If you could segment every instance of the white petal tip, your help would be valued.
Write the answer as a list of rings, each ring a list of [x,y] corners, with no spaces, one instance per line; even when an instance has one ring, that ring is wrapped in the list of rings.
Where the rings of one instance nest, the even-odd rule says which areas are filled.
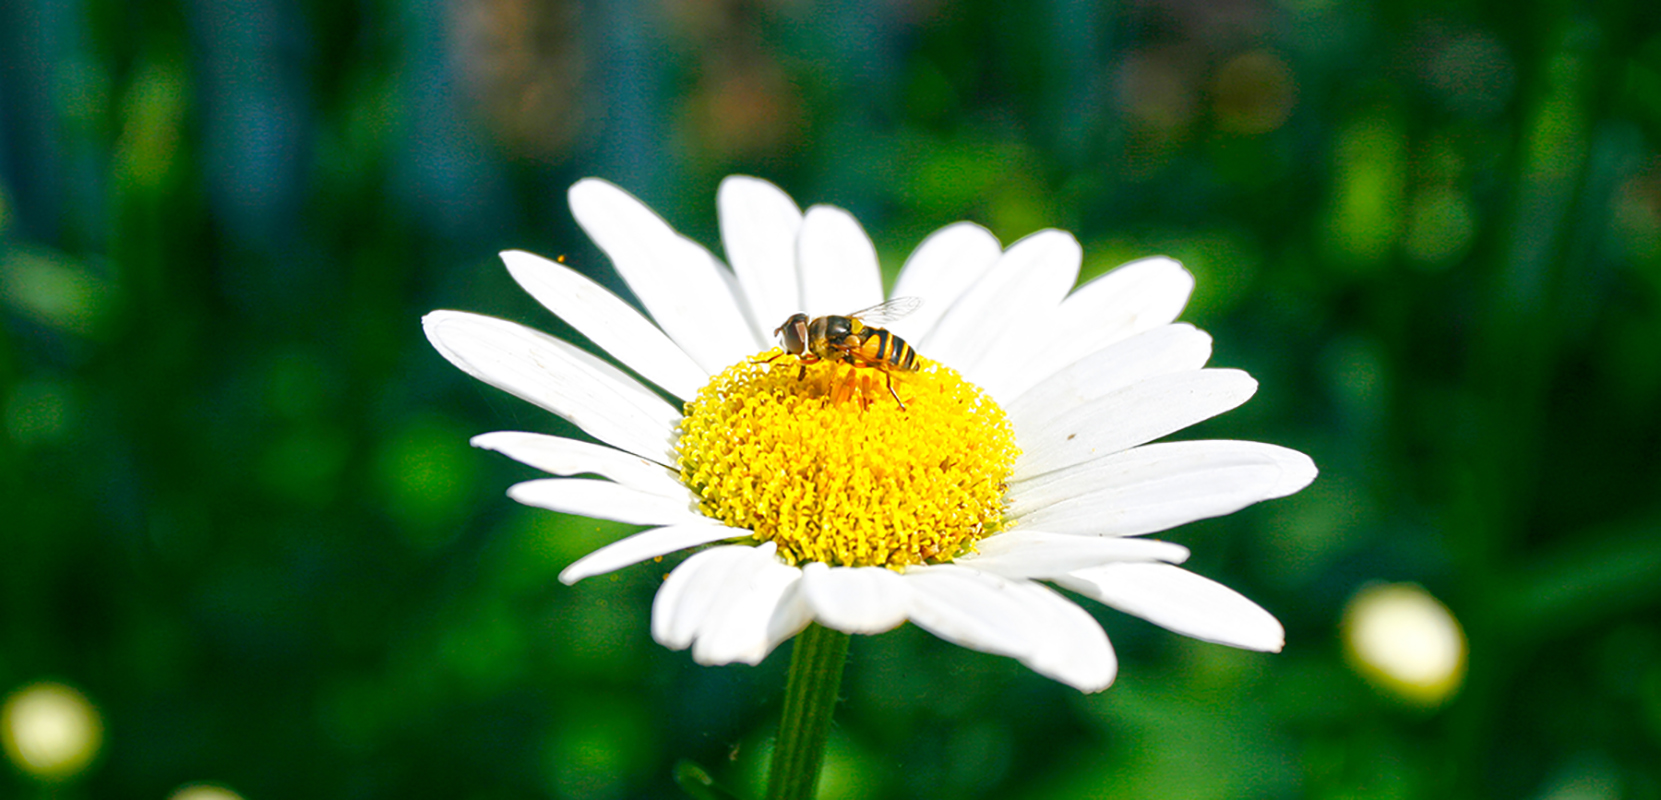
[[[691,637],[672,637],[668,635],[653,631],[653,638],[657,643],[666,648],[675,651],[685,650],[691,646]]]
[[[1133,260],[1113,269],[1112,272],[1131,271],[1145,273],[1150,277],[1157,274],[1162,279],[1185,284],[1191,291],[1196,281],[1192,273],[1179,261],[1167,256],[1159,255]]]
[[[1268,612],[1264,610],[1260,619],[1258,630],[1242,637],[1236,646],[1250,650],[1269,653],[1279,653],[1285,648],[1285,633],[1283,625]]]
[[[1287,496],[1297,492],[1310,485],[1320,472],[1310,457],[1300,452],[1288,450],[1281,461],[1282,475],[1271,491],[1270,497],[1275,498]]]
[[[499,251],[498,255],[510,273],[517,275],[519,271],[552,263],[548,258],[522,250],[514,249]]]
[[[1209,637],[1195,637],[1205,641],[1211,641],[1218,644],[1256,652],[1277,653],[1283,650],[1285,643],[1284,630],[1280,623],[1267,612],[1259,609],[1256,619],[1241,619],[1239,628],[1224,635]]]
[[[525,498],[526,494],[524,488],[530,482],[526,481],[510,486],[506,492],[506,496],[511,499],[522,504],[530,505]]]
[[[1107,689],[1115,682],[1116,675],[1108,678],[1105,682],[1099,681],[1095,681],[1084,683],[1068,683],[1080,691],[1089,694],[1098,693]]]
[[[1233,642],[1219,642],[1225,645],[1256,652],[1271,653],[1279,653],[1283,651],[1285,643],[1283,636],[1272,638],[1266,636],[1259,640],[1244,639]]]
[[[605,179],[594,177],[585,177],[575,182],[568,191],[568,195],[584,194],[597,191],[615,190],[619,188],[613,183]]]
[[[424,315],[421,319],[423,332],[431,345],[443,356],[453,364],[467,371],[466,361],[451,344],[445,341],[446,337],[462,337],[455,342],[462,343],[476,337],[475,315],[453,310],[435,310]]]
[[[734,174],[724,177],[719,185],[718,192],[728,191],[733,189],[754,187],[772,191],[780,191],[776,185],[769,181],[749,175]]]
[[[1189,280],[1193,280],[1192,274],[1177,260],[1168,256],[1158,255],[1130,262],[1126,267],[1137,267],[1150,270],[1154,269],[1179,271],[1188,276]]]

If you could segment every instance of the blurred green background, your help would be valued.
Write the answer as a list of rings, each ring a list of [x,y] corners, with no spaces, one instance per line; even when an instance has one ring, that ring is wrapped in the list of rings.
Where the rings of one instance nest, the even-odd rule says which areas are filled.
[[[1172,254],[1199,276],[1186,318],[1216,336],[1215,364],[1248,369],[1263,385],[1253,402],[1186,435],[1267,440],[1312,453],[1324,475],[1304,493],[1167,535],[1194,548],[1193,568],[1242,590],[1288,624],[1287,651],[1270,656],[1199,644],[1093,605],[1124,660],[1116,686],[1087,697],[1005,660],[948,646],[910,627],[854,643],[824,795],[845,798],[1661,798],[1661,28],[1653,4],[1231,0],[888,2],[632,0],[574,5],[513,0],[140,3],[0,0],[0,696],[54,681],[75,688],[102,719],[102,746],[85,769],[45,779],[6,759],[0,797],[164,797],[203,781],[247,797],[643,798],[676,796],[670,767],[689,756],[735,787],[750,785],[778,715],[787,647],[759,667],[702,668],[650,641],[648,604],[666,563],[563,587],[555,573],[622,527],[517,507],[502,491],[532,471],[465,444],[489,429],[564,430],[560,422],[462,375],[425,344],[417,318],[434,307],[469,309],[565,331],[511,283],[494,254],[509,246],[558,255],[616,288],[609,265],[571,222],[563,191],[588,174],[618,182],[718,253],[714,189],[731,172],[763,175],[806,203],[839,203],[867,223],[890,275],[928,230],[966,217],[1010,240],[1047,225],[1073,230],[1085,245],[1087,277],[1137,255]],[[1450,607],[1470,639],[1469,674],[1451,698],[1417,703],[1372,684],[1344,660],[1339,621],[1352,595],[1374,581],[1420,584]]]

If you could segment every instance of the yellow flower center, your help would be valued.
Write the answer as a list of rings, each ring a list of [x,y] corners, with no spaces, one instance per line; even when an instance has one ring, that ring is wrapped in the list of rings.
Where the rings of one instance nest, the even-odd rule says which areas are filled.
[[[756,540],[777,542],[779,556],[792,563],[817,562],[846,566],[886,566],[897,569],[918,563],[947,561],[966,552],[975,541],[1002,529],[1005,486],[1019,451],[1007,416],[986,394],[952,370],[925,360],[918,372],[889,374],[904,408],[889,393],[883,371],[829,362],[805,364],[775,348],[717,374],[686,407],[678,447],[681,480],[701,498],[702,512],[731,526],[753,530]]]

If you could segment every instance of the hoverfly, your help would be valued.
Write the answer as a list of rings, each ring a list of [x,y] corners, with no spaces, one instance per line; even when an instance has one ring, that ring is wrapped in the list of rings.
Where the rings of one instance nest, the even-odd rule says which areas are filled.
[[[804,366],[821,361],[842,361],[856,367],[875,368],[883,373],[890,393],[903,410],[906,406],[892,386],[893,371],[914,372],[919,368],[914,349],[902,339],[880,326],[900,319],[914,311],[922,302],[918,297],[901,297],[846,315],[828,315],[810,319],[805,313],[794,314],[773,332],[780,337],[785,351],[798,357]]]

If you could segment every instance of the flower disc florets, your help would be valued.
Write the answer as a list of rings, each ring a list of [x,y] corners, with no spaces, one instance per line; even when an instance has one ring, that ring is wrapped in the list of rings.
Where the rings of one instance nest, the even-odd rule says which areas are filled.
[[[885,375],[876,369],[829,362],[804,364],[776,349],[740,363],[715,376],[686,407],[678,445],[681,480],[700,498],[702,512],[731,526],[750,529],[758,540],[777,542],[779,556],[792,563],[819,562],[842,566],[903,566],[951,560],[981,538],[1002,529],[1005,486],[1018,453],[1012,428],[1002,410],[984,393],[953,370],[928,361],[916,372],[891,375],[905,408],[888,393]]]

